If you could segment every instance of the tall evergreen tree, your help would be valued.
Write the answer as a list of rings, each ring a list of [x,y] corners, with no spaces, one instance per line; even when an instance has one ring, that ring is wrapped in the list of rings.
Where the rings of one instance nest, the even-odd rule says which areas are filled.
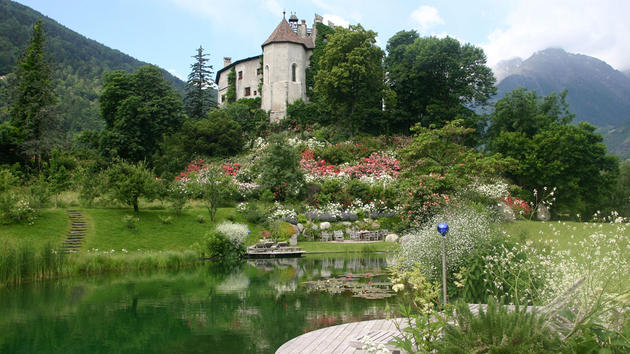
[[[10,112],[10,124],[16,128],[19,134],[19,147],[26,155],[39,157],[50,149],[52,135],[51,131],[54,126],[54,108],[56,99],[51,82],[51,69],[44,48],[45,36],[42,26],[42,21],[37,21],[33,27],[33,33],[28,46],[16,69],[16,84],[13,94],[13,100]]]
[[[209,61],[208,54],[204,54],[202,46],[197,49],[197,54],[192,57],[196,60],[191,66],[192,71],[188,76],[186,87],[185,108],[186,112],[191,119],[198,120],[206,118],[207,114],[211,108],[216,107],[216,97],[213,97],[213,91],[214,82],[212,79],[212,66],[206,63]]]

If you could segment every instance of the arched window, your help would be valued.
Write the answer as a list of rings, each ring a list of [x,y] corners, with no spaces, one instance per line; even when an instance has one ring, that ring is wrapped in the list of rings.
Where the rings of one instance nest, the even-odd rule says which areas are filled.
[[[292,81],[295,82],[296,82],[296,78],[297,72],[296,74],[297,68],[297,64],[295,63],[293,63],[291,69],[292,67]]]
[[[265,68],[264,72],[264,76],[263,80],[264,84],[270,84],[269,77],[269,65],[266,65]]]

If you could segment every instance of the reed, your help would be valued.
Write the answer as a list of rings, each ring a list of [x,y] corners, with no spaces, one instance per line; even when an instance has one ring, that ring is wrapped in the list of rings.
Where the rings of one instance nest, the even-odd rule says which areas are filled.
[[[38,247],[24,242],[16,243],[6,242],[0,246],[0,285],[14,285],[26,282],[70,276],[118,272],[138,272],[163,269],[176,270],[198,266],[200,262],[197,253],[191,250],[179,251],[159,251],[124,253],[91,252],[73,255],[67,255],[57,252],[51,244]]]

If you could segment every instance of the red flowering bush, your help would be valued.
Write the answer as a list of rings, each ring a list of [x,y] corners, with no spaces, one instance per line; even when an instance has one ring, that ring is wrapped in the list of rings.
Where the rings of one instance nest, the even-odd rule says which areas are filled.
[[[190,174],[193,173],[198,173],[202,170],[208,167],[208,165],[204,164],[204,160],[202,159],[197,159],[199,160],[194,160],[189,163],[186,169],[187,170],[182,171],[177,177],[176,175],[176,180],[186,180],[188,179]]]
[[[502,197],[502,201],[509,207],[513,210],[515,214],[519,215],[528,216],[531,214],[531,208],[529,204],[525,201],[517,198],[513,198],[510,196],[505,196],[507,197]]]
[[[224,165],[223,164],[222,168],[225,172],[227,174],[232,176],[236,176],[241,167],[242,166],[238,163],[228,163]]]

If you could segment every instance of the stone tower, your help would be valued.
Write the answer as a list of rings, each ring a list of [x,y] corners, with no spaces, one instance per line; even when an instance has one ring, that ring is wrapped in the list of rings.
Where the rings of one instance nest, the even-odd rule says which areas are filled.
[[[300,24],[296,15],[292,14],[288,22],[285,17],[262,45],[263,55],[262,109],[270,112],[270,120],[275,123],[286,116],[287,104],[300,99],[306,100],[306,78],[305,71],[314,47],[314,40],[315,34],[313,30],[308,28],[304,19]]]

